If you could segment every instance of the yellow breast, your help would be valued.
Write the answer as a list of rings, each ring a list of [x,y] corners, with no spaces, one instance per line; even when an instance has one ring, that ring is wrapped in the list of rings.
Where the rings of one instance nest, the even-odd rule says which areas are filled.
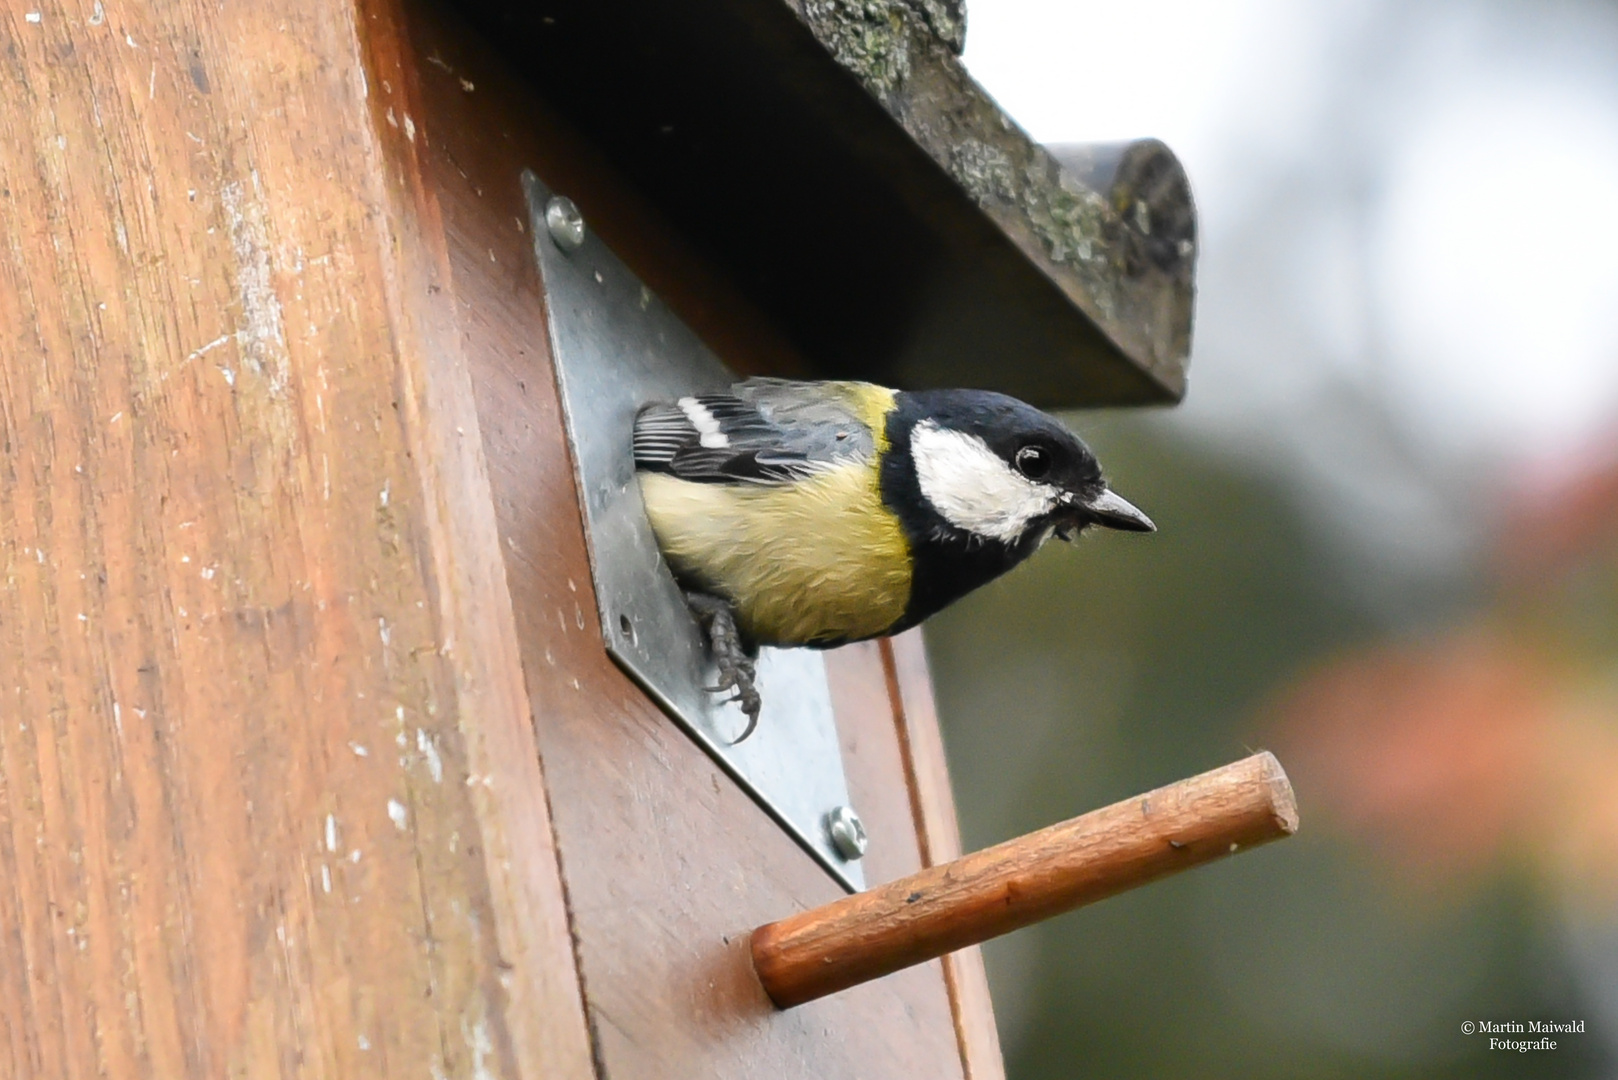
[[[911,591],[911,562],[907,542],[897,519],[881,502],[874,461],[837,467],[810,479],[782,486],[695,483],[655,472],[638,476],[647,512],[665,557],[678,576],[723,596],[735,606],[742,630],[760,644],[799,645],[868,638],[882,634],[904,614]]]

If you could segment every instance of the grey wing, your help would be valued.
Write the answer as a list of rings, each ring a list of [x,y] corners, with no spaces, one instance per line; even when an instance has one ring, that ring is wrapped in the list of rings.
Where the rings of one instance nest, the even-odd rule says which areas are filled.
[[[847,390],[864,384],[841,382],[806,382],[774,378],[756,377],[735,385],[731,394],[752,404],[765,419],[779,429],[791,446],[813,460],[868,460],[875,454],[875,439],[871,430],[850,405]]]
[[[634,431],[634,455],[637,469],[664,472],[693,482],[782,484],[813,475],[840,464],[869,459],[875,445],[870,433],[845,407],[815,399],[814,384],[756,378],[733,387],[731,393],[693,395],[674,402],[648,404],[637,416]]]

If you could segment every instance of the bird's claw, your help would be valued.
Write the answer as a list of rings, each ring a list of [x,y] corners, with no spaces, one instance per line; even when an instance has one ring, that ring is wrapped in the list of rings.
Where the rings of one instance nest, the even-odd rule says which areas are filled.
[[[720,678],[716,685],[703,688],[713,694],[735,689],[736,694],[722,700],[723,704],[737,703],[748,718],[747,727],[730,745],[738,744],[748,738],[756,728],[762,705],[761,697],[756,688],[756,667],[753,658],[747,654],[729,604],[718,598],[698,593],[688,594],[688,603],[707,633]]]
[[[741,734],[731,741],[731,745],[739,744],[750,736],[757,726],[761,707],[761,699],[755,691],[745,695],[740,695],[730,700],[739,704],[744,713],[748,718],[748,723]]]
[[[723,670],[719,673],[721,677],[716,685],[703,687],[709,693],[722,693],[728,690],[735,688],[740,684],[736,672]]]
[[[742,733],[731,741],[731,745],[739,744],[752,734],[758,723],[762,702],[755,685],[756,673],[754,662],[744,654],[736,655],[720,655],[716,648],[716,659],[719,664],[721,677],[717,686],[709,689],[717,694],[734,689],[735,693],[721,700],[725,704],[737,704],[748,718],[748,722]]]

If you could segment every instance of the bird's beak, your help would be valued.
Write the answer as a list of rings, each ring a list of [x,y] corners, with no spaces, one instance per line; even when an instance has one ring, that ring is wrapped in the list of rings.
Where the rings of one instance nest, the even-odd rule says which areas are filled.
[[[1103,488],[1097,496],[1087,500],[1081,500],[1078,504],[1095,524],[1115,530],[1138,532],[1156,532],[1155,524],[1142,512],[1129,502],[1107,488]]]

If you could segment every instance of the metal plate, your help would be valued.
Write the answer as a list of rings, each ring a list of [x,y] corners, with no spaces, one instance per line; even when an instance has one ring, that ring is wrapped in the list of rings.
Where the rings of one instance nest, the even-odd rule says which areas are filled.
[[[865,887],[860,865],[838,854],[826,830],[826,816],[849,800],[823,656],[808,649],[761,649],[758,684],[764,705],[756,731],[739,745],[730,742],[746,728],[743,712],[704,689],[718,679],[701,633],[659,551],[643,509],[631,453],[632,424],[639,407],[649,402],[727,388],[736,380],[688,328],[588,230],[577,249],[565,252],[552,238],[545,221],[550,192],[531,172],[523,175],[537,260],[544,280],[553,357],[574,460],[604,641],[608,653],[774,818],[849,891]]]

